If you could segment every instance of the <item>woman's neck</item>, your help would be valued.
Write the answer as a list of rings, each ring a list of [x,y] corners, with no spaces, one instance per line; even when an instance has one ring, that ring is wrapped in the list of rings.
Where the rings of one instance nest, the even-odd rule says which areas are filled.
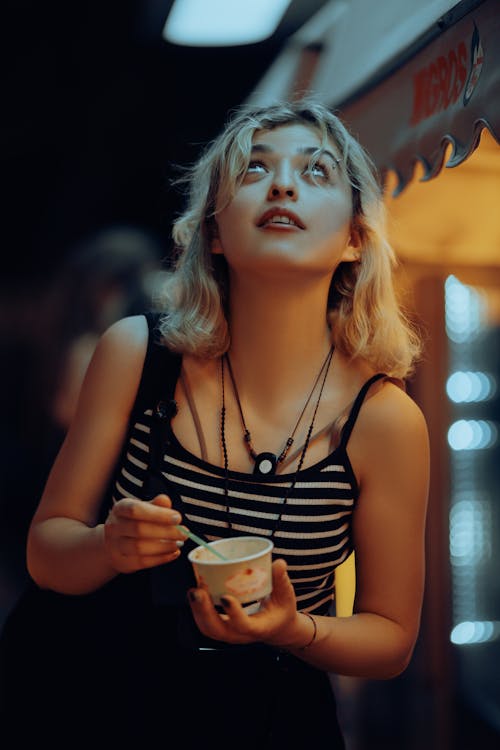
[[[326,319],[326,310],[329,280],[324,278],[311,282],[272,284],[263,279],[246,280],[242,283],[232,280],[230,319],[231,345],[229,353],[239,392],[262,408],[270,406],[276,398],[284,396],[284,385],[291,398],[309,389],[329,350],[331,342]]]

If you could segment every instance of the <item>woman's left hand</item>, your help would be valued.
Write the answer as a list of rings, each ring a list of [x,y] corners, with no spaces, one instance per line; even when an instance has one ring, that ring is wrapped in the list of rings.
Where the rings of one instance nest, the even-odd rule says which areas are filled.
[[[300,647],[304,643],[303,624],[297,611],[295,593],[287,572],[285,560],[280,559],[273,562],[272,568],[273,580],[273,589],[271,595],[263,601],[258,613],[248,615],[235,597],[226,595],[223,603],[225,614],[219,614],[214,607],[208,591],[202,588],[190,589],[189,600],[193,616],[200,631],[207,637],[233,644],[245,644],[253,642],[262,642],[279,647],[294,647],[296,641]]]

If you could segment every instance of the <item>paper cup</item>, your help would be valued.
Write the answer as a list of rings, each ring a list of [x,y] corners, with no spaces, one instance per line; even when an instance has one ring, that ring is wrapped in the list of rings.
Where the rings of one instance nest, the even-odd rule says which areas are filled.
[[[208,544],[229,559],[225,562],[205,548],[200,546],[191,551],[188,556],[193,568],[198,585],[207,587],[215,606],[220,604],[220,597],[230,593],[243,604],[253,603],[245,608],[249,613],[259,610],[260,601],[272,592],[272,556],[273,542],[267,538],[256,536],[242,536],[218,540]]]

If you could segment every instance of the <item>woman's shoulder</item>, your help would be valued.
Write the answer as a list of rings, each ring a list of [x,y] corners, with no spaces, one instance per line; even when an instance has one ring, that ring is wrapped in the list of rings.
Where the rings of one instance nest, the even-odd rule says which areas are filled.
[[[96,348],[85,379],[91,391],[113,392],[116,398],[122,392],[128,399],[130,393],[134,393],[141,374],[147,348],[149,335],[147,321],[143,315],[135,315],[120,319],[109,326],[101,336]]]
[[[370,394],[360,412],[359,418],[360,426],[369,440],[373,439],[382,434],[387,437],[391,436],[396,440],[403,435],[407,436],[411,432],[415,430],[419,432],[426,429],[426,423],[422,410],[416,402],[405,390],[404,383],[388,377],[383,378],[372,386],[374,394]]]
[[[402,451],[418,452],[426,447],[428,440],[427,424],[422,410],[413,398],[400,385],[389,379],[380,381],[376,386],[373,395],[367,399],[360,411],[355,433],[353,437],[358,446],[359,451],[365,455],[372,455],[375,460],[383,463],[383,456],[396,458]]]
[[[408,419],[419,421],[423,420],[423,413],[416,401],[407,393],[404,382],[387,376],[381,379],[380,384],[372,398],[368,399],[366,411],[367,423],[375,422],[381,419],[385,422],[389,422],[397,424],[407,422]]]
[[[115,347],[119,349],[123,348],[132,354],[137,349],[143,351],[147,345],[148,339],[148,327],[147,320],[145,315],[135,315],[122,318],[110,325],[102,335],[99,343],[106,347]]]
[[[134,315],[119,319],[107,328],[100,338],[96,350],[96,356],[98,360],[103,360],[107,362],[113,362],[118,366],[132,366],[143,362],[148,343],[149,334],[147,321],[145,315]]]
[[[348,446],[349,457],[360,487],[375,486],[395,481],[395,477],[411,477],[416,472],[426,473],[429,460],[429,440],[427,426],[423,412],[413,398],[400,387],[388,379],[375,385],[373,394],[366,398],[359,412]]]

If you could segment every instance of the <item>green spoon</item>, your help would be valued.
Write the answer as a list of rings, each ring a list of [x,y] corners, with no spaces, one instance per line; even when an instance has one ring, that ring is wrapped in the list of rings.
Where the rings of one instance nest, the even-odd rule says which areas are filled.
[[[186,527],[181,525],[177,525],[176,528],[186,535],[199,545],[204,547],[219,558],[224,561],[229,561],[227,557],[226,557],[204,540],[192,532]]]

